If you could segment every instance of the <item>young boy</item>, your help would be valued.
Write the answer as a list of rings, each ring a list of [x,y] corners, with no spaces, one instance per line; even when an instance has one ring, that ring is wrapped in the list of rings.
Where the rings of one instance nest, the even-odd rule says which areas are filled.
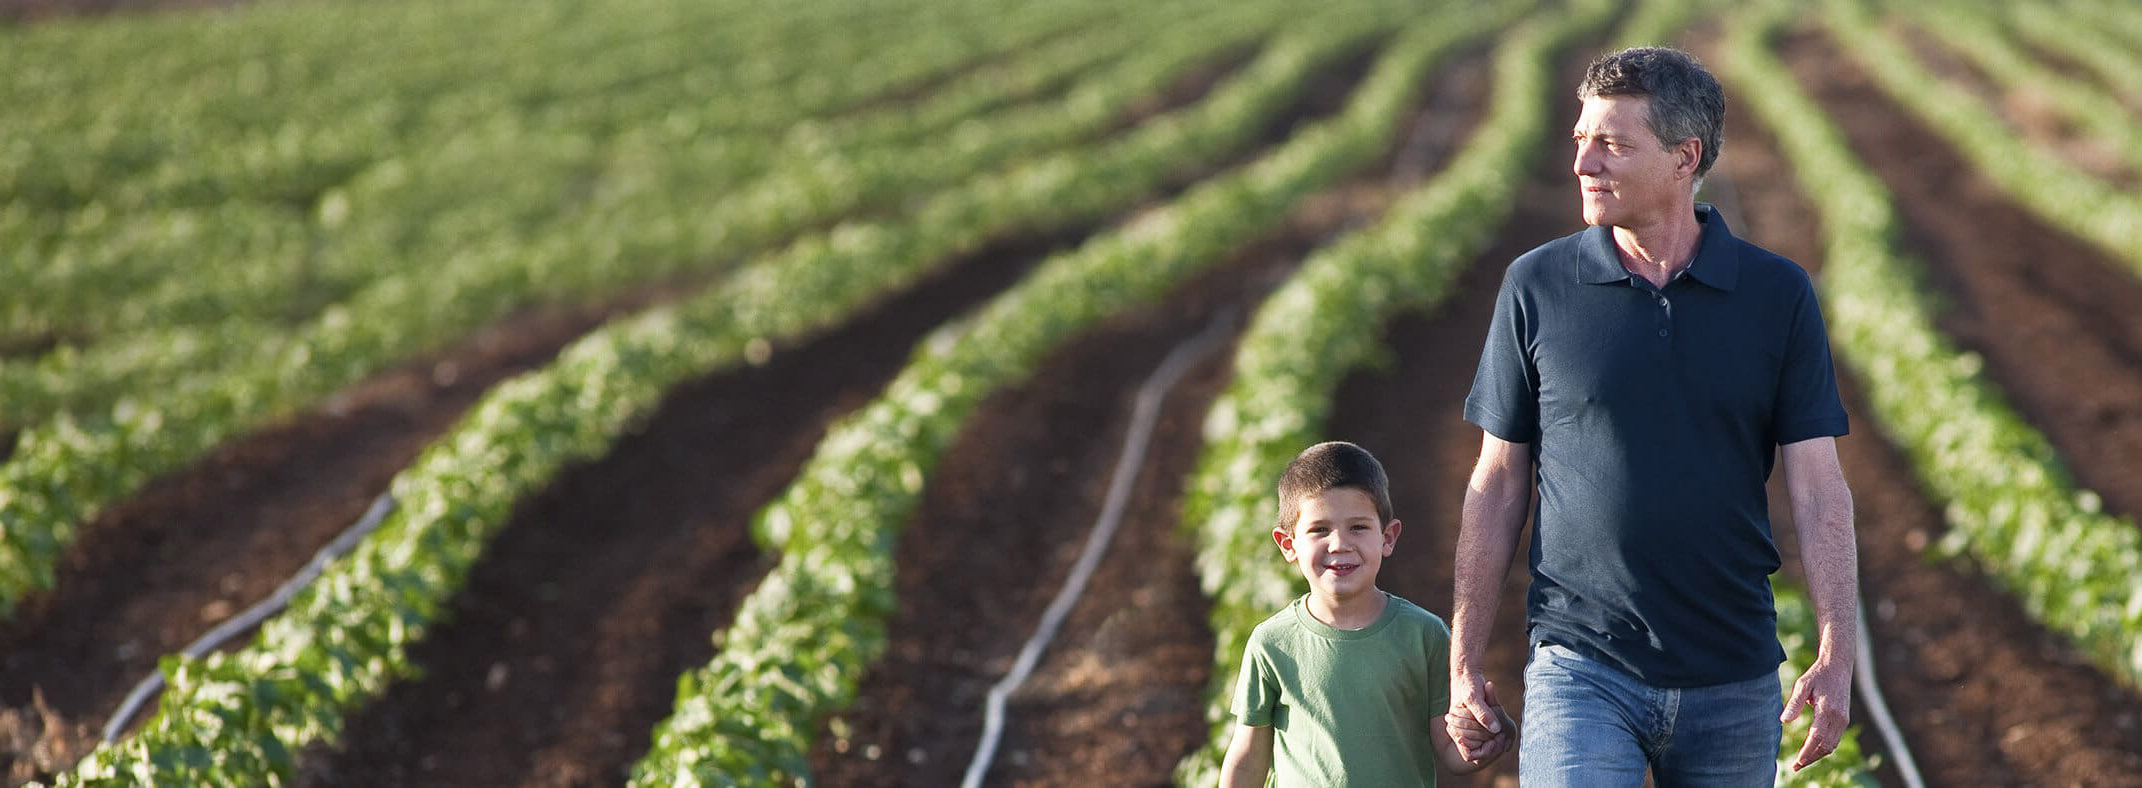
[[[1273,535],[1283,555],[1309,580],[1310,592],[1257,626],[1249,640],[1231,710],[1239,721],[1223,763],[1222,786],[1262,786],[1273,769],[1277,785],[1433,786],[1435,760],[1459,775],[1479,770],[1514,746],[1515,727],[1497,703],[1491,707],[1500,720],[1498,733],[1481,728],[1470,715],[1447,715],[1449,631],[1442,619],[1376,586],[1381,560],[1392,552],[1402,524],[1392,517],[1386,473],[1374,457],[1354,443],[1324,442],[1306,449],[1289,464],[1279,482],[1280,513]]]

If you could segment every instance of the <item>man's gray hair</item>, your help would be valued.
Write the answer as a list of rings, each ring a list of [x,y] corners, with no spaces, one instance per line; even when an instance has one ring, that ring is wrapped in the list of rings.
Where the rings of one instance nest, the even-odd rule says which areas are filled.
[[[1578,99],[1628,96],[1649,98],[1647,121],[1662,147],[1671,147],[1693,137],[1703,144],[1695,175],[1698,182],[1708,173],[1718,156],[1723,134],[1725,103],[1721,85],[1695,57],[1677,49],[1658,47],[1634,47],[1600,56],[1589,65],[1578,91]]]

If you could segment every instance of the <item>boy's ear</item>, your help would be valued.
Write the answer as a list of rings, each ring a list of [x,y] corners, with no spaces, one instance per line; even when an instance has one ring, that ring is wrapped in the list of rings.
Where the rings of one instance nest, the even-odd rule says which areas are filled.
[[[1391,555],[1395,547],[1396,542],[1402,529],[1402,522],[1394,518],[1383,528],[1383,536],[1382,555],[1386,557]]]
[[[1290,529],[1283,527],[1275,527],[1272,532],[1272,536],[1288,562],[1295,561],[1294,537]]]

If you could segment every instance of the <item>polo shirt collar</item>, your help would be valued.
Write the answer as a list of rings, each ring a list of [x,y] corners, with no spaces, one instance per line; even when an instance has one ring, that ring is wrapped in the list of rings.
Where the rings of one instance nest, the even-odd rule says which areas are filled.
[[[1687,271],[1687,276],[1718,290],[1731,291],[1736,286],[1740,261],[1735,250],[1734,238],[1726,222],[1710,203],[1695,203],[1696,219],[1702,229],[1696,258]],[[1578,278],[1581,283],[1600,284],[1625,282],[1634,276],[1621,265],[1610,227],[1591,227],[1585,232],[1578,264]]]

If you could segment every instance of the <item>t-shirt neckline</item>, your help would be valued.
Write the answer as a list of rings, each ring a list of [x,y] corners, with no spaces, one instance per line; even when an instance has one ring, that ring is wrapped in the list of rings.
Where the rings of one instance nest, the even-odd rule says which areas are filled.
[[[1311,633],[1324,638],[1334,640],[1356,640],[1371,637],[1394,620],[1398,612],[1399,598],[1379,589],[1385,598],[1386,604],[1376,620],[1369,625],[1357,630],[1338,629],[1320,620],[1307,609],[1308,593],[1299,597],[1292,606],[1298,623]]]

